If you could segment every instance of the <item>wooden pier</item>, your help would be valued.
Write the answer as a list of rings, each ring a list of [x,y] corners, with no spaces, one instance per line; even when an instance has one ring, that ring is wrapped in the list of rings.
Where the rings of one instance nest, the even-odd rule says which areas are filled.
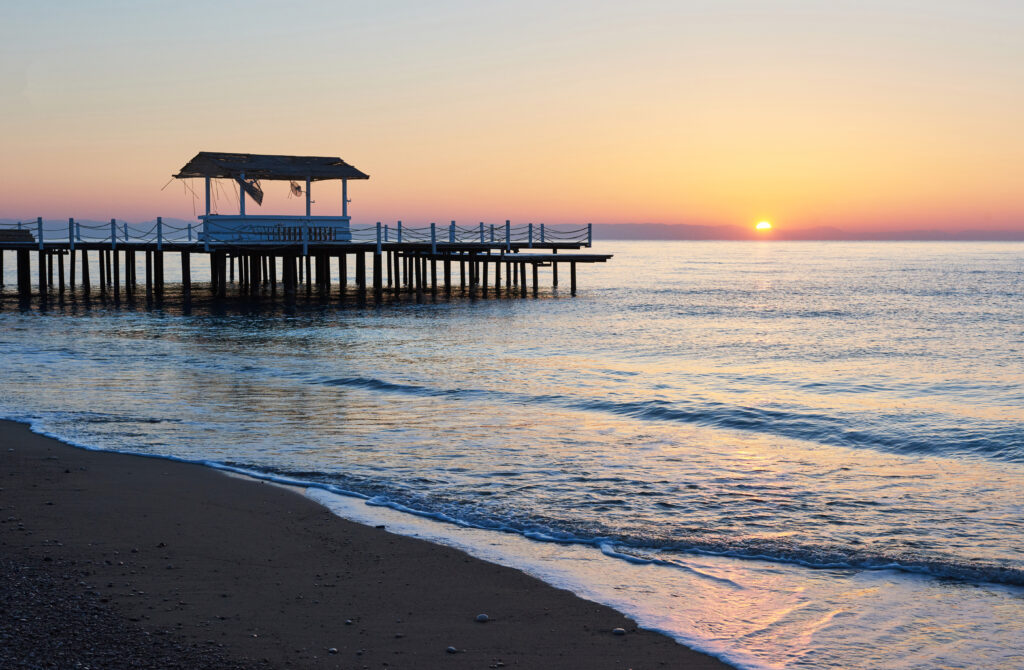
[[[180,294],[186,303],[200,290],[214,299],[272,297],[285,299],[330,293],[335,280],[339,296],[353,294],[357,299],[380,302],[405,294],[418,296],[456,293],[481,297],[537,295],[541,284],[540,269],[548,270],[551,287],[566,281],[570,296],[577,294],[577,265],[606,262],[612,255],[581,252],[589,243],[589,227],[565,231],[546,228],[540,242],[540,227],[535,227],[536,240],[516,240],[513,232],[508,240],[489,242],[490,226],[484,226],[484,241],[436,241],[438,226],[402,229],[404,238],[434,235],[435,241],[391,241],[398,229],[384,226],[351,229],[355,237],[370,235],[381,240],[278,244],[228,244],[176,239],[182,232],[159,222],[160,236],[153,240],[125,238],[123,224],[113,224],[118,235],[102,241],[80,236],[79,224],[70,221],[71,235],[51,240],[28,229],[0,229],[0,294],[9,292],[2,279],[4,267],[16,267],[16,293],[19,299],[45,301],[79,293],[115,300],[144,298],[148,301],[161,300],[166,288],[165,263],[169,255],[180,267]],[[460,236],[479,235],[479,227],[457,229]],[[577,241],[551,241],[552,236],[576,236]],[[204,266],[204,276],[196,276],[195,265]],[[195,256],[205,257],[207,263],[193,263]],[[454,231],[453,225],[445,228],[446,236]],[[33,228],[44,229],[40,219]]]
[[[165,259],[169,253],[179,260],[181,297],[186,304],[193,299],[195,282],[214,299],[272,297],[294,300],[300,293],[329,297],[336,268],[340,295],[379,302],[406,294],[420,295],[458,292],[476,297],[538,295],[540,268],[549,268],[552,286],[559,287],[559,270],[568,270],[570,296],[577,293],[577,264],[603,263],[612,256],[581,252],[592,245],[592,226],[571,228],[524,224],[437,225],[405,226],[401,223],[353,227],[348,212],[348,182],[370,177],[338,158],[200,152],[173,177],[204,180],[205,212],[197,224],[172,225],[159,218],[143,227],[112,219],[109,224],[45,222],[41,217],[32,222],[0,227],[0,292],[2,296],[5,256],[13,256],[19,299],[46,301],[78,292],[118,300],[144,296],[147,301],[161,300],[165,290]],[[262,180],[289,181],[292,195],[305,195],[305,216],[255,215],[245,213],[247,200],[263,204]],[[328,180],[342,181],[342,215],[312,215],[312,183]],[[211,212],[211,180],[227,179],[238,189],[238,215]],[[206,258],[207,277],[194,277],[192,260],[197,254]],[[145,269],[141,280],[137,275],[140,265]]]

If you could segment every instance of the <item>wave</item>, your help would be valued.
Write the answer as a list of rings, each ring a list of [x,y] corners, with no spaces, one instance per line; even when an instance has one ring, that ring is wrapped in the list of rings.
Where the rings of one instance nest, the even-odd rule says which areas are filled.
[[[863,427],[852,424],[851,418],[842,418],[809,411],[770,409],[706,402],[651,400],[614,400],[594,398],[577,398],[559,395],[540,395],[478,389],[451,388],[447,389],[391,382],[368,377],[344,377],[340,378],[317,378],[313,382],[327,385],[425,397],[446,397],[471,400],[478,399],[521,404],[544,404],[577,411],[606,413],[646,421],[672,422],[759,433],[807,441],[832,446],[855,448],[871,448],[900,454],[950,456],[969,455],[1018,463],[1024,461],[1024,427],[1019,425],[975,424],[944,429],[932,428],[938,421],[930,422],[924,417],[916,421],[904,421],[902,425],[914,429],[901,432],[882,428],[869,417],[853,416],[863,419]]]
[[[335,494],[362,500],[368,505],[386,507],[397,511],[462,527],[519,535],[538,542],[592,546],[608,556],[636,564],[651,564],[686,570],[697,576],[730,585],[728,580],[698,571],[671,556],[687,554],[724,557],[796,565],[812,569],[894,571],[963,583],[992,584],[1024,587],[1024,569],[1006,566],[909,556],[890,556],[879,554],[853,554],[843,548],[766,542],[729,545],[720,541],[690,538],[685,542],[656,542],[593,528],[562,529],[537,518],[512,517],[504,518],[478,516],[469,508],[447,502],[447,510],[431,509],[429,503],[422,499],[401,500],[385,485],[354,476],[349,482],[342,476],[329,476],[319,472],[279,470],[241,463],[185,458],[144,452],[106,449],[83,443],[41,428],[35,420],[9,415],[2,419],[28,424],[32,431],[77,447],[95,451],[113,451],[130,455],[195,464],[288,486],[319,489]]]

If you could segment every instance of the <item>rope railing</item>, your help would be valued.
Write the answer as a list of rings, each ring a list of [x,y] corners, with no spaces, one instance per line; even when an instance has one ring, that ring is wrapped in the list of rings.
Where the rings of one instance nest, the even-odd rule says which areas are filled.
[[[305,251],[308,244],[341,243],[429,243],[434,248],[455,244],[479,244],[491,246],[530,246],[554,243],[568,243],[590,246],[592,242],[592,226],[559,227],[530,223],[512,225],[510,221],[499,223],[480,222],[476,225],[459,225],[455,222],[408,225],[400,221],[367,225],[349,225],[346,220],[329,217],[283,217],[279,222],[268,216],[259,221],[180,224],[163,223],[162,218],[133,224],[113,218],[109,223],[84,223],[69,219],[67,223],[37,219],[0,224],[0,231],[21,230],[18,234],[5,233],[3,241],[42,246],[46,243],[70,243],[109,244],[116,248],[117,243],[156,244],[191,244],[204,247],[245,244],[257,244],[271,248],[287,248],[301,243]]]

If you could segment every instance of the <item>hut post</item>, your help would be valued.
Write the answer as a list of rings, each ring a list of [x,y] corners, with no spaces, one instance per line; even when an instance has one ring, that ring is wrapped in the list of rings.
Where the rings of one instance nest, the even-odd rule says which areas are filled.
[[[243,185],[245,181],[245,173],[243,170],[240,174],[238,186],[239,192],[239,216],[245,216],[246,212],[245,190]]]
[[[347,253],[343,253],[339,255],[339,286],[342,293],[344,293],[347,289],[348,270],[347,265]]]

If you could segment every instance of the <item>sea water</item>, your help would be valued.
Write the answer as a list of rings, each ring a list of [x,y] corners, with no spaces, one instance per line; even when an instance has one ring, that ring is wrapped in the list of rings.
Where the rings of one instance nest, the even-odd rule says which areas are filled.
[[[161,304],[77,295],[24,309],[11,294],[15,278],[9,262],[0,317],[0,414],[82,446],[202,461],[310,488],[310,495],[343,515],[460,547],[485,558],[513,565],[627,613],[639,622],[743,667],[927,668],[1024,667],[1024,243],[613,242],[595,248],[616,255],[608,265],[579,266],[580,293],[545,286],[537,297],[412,296],[374,308],[341,297],[216,303],[198,286],[190,310],[171,292]]]

